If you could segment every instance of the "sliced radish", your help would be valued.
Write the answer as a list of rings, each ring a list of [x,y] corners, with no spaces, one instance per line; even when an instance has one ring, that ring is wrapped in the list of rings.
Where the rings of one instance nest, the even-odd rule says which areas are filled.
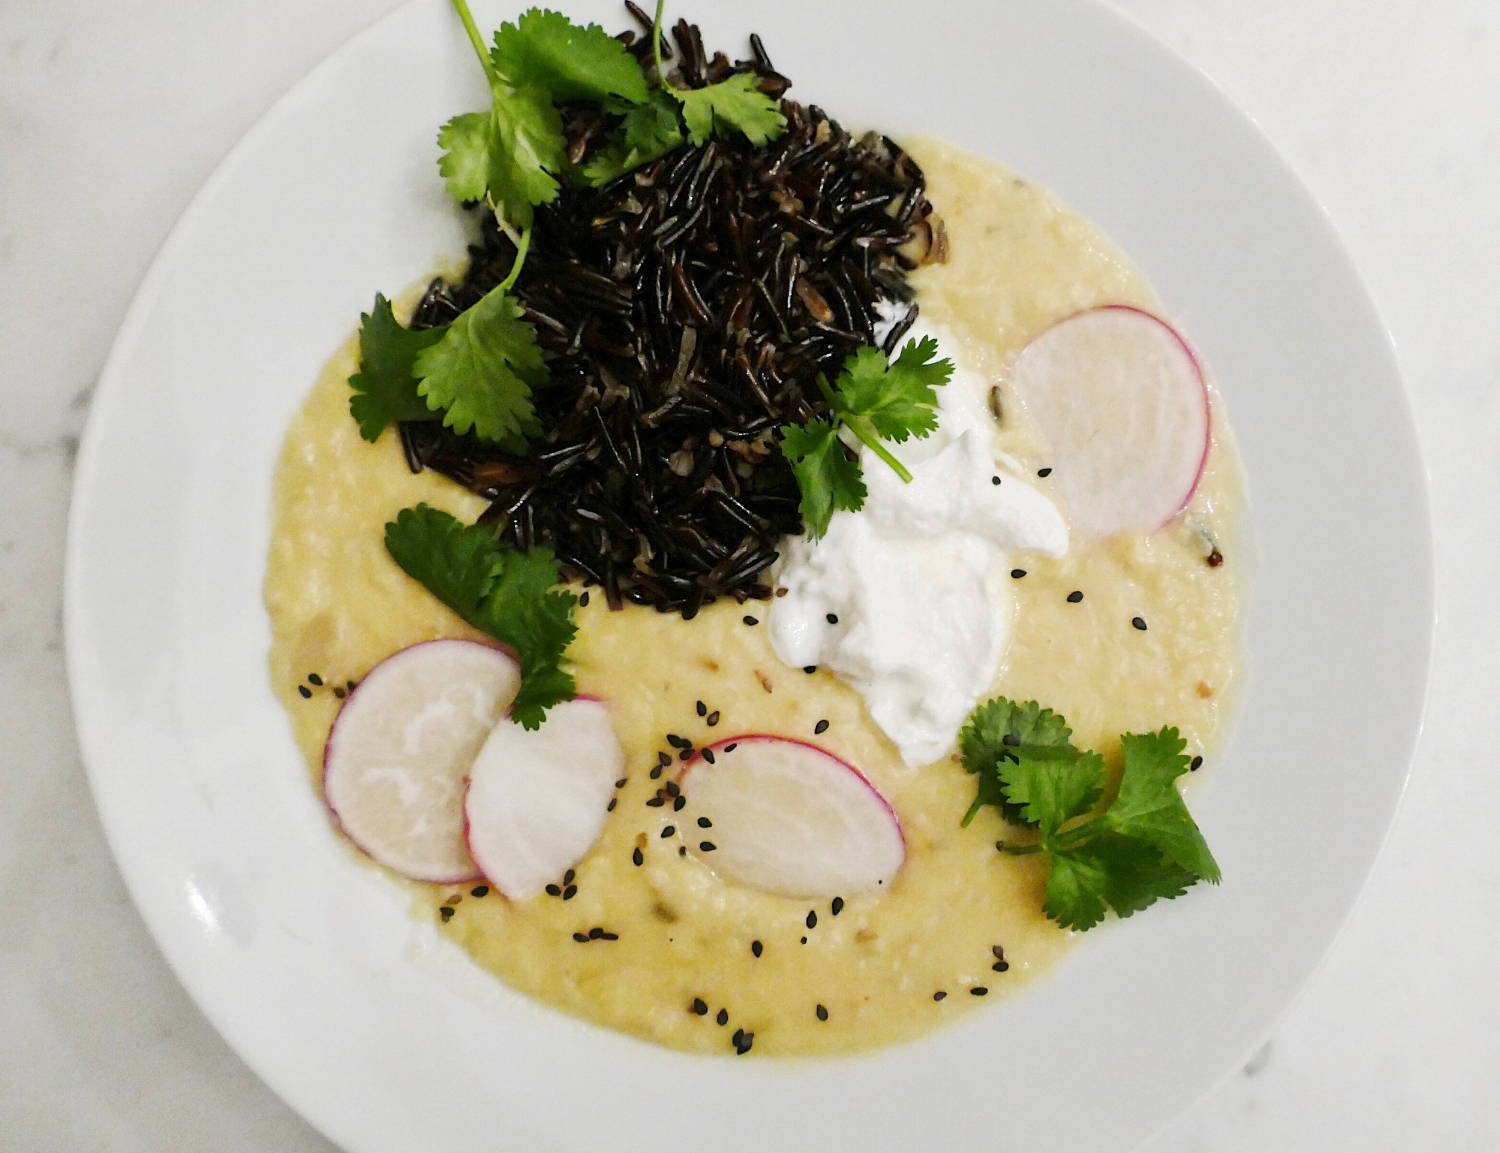
[[[616,780],[622,776],[625,758],[605,706],[599,701],[582,698],[552,706],[539,729],[529,731],[516,724],[497,725],[472,764],[465,808],[470,853],[487,879],[510,899],[522,900],[536,895],[586,854],[600,833]]]
[[[688,845],[722,879],[782,895],[806,898],[844,896],[889,885],[905,859],[905,844],[899,820],[885,799],[857,769],[822,749],[797,740],[768,736],[739,736],[712,746],[712,763],[700,751],[688,764],[680,781],[694,819]],[[698,827],[698,816],[710,819],[709,827]]]
[[[433,882],[455,882],[475,877],[477,870],[466,846],[463,827],[463,782],[475,757],[513,699],[521,678],[516,660],[499,649],[472,641],[448,639],[420,643],[399,651],[372,668],[343,704],[324,748],[324,789],[326,801],[344,832],[370,857],[411,878]]]
[[[1197,484],[1209,447],[1209,401],[1201,366],[1182,337],[1161,319],[1131,306],[1113,305],[1080,312],[1052,326],[1022,349],[1013,369],[1014,385],[1029,417],[1049,444],[1053,486],[1078,530],[1098,535],[1159,529],[1185,507]]]

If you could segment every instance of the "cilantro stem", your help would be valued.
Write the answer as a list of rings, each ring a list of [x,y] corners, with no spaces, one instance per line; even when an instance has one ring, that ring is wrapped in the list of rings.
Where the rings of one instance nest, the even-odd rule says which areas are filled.
[[[912,475],[897,458],[888,451],[880,442],[880,438],[866,418],[843,413],[843,423],[905,482],[910,483],[913,479]]]
[[[866,418],[848,412],[844,409],[825,376],[820,373],[817,382],[834,415],[898,475],[904,482],[911,483],[913,476],[898,459],[881,445],[879,436]]]
[[[1007,843],[1003,851],[1005,854],[1017,856],[1036,854],[1045,851],[1045,847],[1042,843],[1020,846],[1013,846]]]
[[[667,87],[663,66],[661,47],[662,41],[662,33],[661,28],[664,9],[664,0],[657,0],[652,32],[654,60],[658,82],[663,88]]]
[[[489,80],[492,84],[496,82],[497,78],[492,60],[465,0],[453,0],[454,6],[463,24],[467,34],[479,57]]]
[[[502,292],[508,292],[513,286],[518,278],[524,264],[530,245],[532,233],[532,227],[527,227],[516,237],[513,228],[507,227],[507,232],[517,244],[517,253],[511,269],[506,277],[499,286]],[[501,221],[503,227],[505,222]]]

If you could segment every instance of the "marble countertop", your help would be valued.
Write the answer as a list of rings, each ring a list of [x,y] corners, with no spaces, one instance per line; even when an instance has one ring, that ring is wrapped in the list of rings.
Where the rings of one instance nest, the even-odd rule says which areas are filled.
[[[1490,596],[1500,552],[1500,10],[1490,0],[1121,0],[1121,7],[1205,72],[1264,129],[1326,207],[1370,286],[1399,351],[1432,481],[1439,619],[1428,719],[1405,802],[1381,861],[1336,947],[1260,1051],[1145,1148],[1149,1153],[1473,1150],[1493,1148],[1500,1125],[1500,998],[1491,991],[1500,956],[1500,857],[1488,841],[1500,807],[1500,777],[1489,741],[1500,706],[1500,617]],[[33,1152],[221,1150],[308,1152],[332,1148],[245,1069],[179,988],[127,898],[93,809],[72,732],[62,657],[60,579],[72,461],[101,364],[146,266],[190,197],[228,149],[286,87],[395,0],[229,0],[121,5],[98,0],[10,0],[0,7],[0,734],[0,1150]]]

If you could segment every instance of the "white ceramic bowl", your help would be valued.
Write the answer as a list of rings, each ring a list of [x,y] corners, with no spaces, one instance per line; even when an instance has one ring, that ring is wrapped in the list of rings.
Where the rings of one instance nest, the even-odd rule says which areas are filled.
[[[380,291],[395,292],[462,251],[463,235],[434,167],[436,126],[485,99],[472,51],[444,0],[413,0],[318,67],[243,140],[191,205],[141,288],[101,381],[78,467],[66,579],[68,654],[79,733],[99,808],[131,893],[178,976],[228,1040],[279,1093],[333,1139],[356,1153],[642,1149],[681,1144],[708,1150],[1116,1150],[1154,1130],[1253,1048],[1329,946],[1376,854],[1400,794],[1421,715],[1431,629],[1430,556],[1423,470],[1386,335],[1322,212],[1258,133],[1209,84],[1116,14],[1090,0],[957,0],[943,5],[765,0],[696,10],[711,44],[737,46],[757,27],[801,100],[823,104],[851,124],[940,134],[1043,182],[1101,225],[1136,258],[1215,373],[1247,464],[1258,566],[1246,626],[1252,674],[1232,740],[1192,799],[1226,882],[1094,933],[1045,981],[951,1030],[861,1059],[788,1061],[693,1058],[592,1028],[513,995],[408,916],[398,888],[339,844],[312,789],[266,675],[269,626],[261,601],[272,466],[285,429],[318,368]],[[605,0],[574,0],[569,14],[623,27],[623,13]],[[488,29],[515,10],[483,3],[477,16]]]

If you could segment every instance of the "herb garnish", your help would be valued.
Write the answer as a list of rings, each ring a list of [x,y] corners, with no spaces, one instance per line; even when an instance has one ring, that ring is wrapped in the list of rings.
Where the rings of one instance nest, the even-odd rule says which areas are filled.
[[[523,552],[499,543],[487,528],[467,525],[443,511],[422,504],[403,510],[386,527],[386,548],[397,564],[464,620],[516,651],[521,664],[521,682],[509,715],[526,729],[538,729],[549,706],[575,698],[574,678],[561,667],[563,654],[576,632],[571,613],[577,598],[570,592],[554,590],[560,579],[557,563],[550,549],[537,545]]]
[[[818,538],[826,532],[834,509],[857,511],[862,508],[867,492],[859,462],[848,455],[838,433],[846,427],[908,483],[913,475],[880,442],[886,440],[902,443],[911,437],[926,438],[937,427],[935,387],[947,384],[954,368],[949,359],[933,361],[938,349],[934,338],[908,342],[893,363],[877,348],[865,346],[849,357],[833,387],[820,375],[817,381],[830,407],[830,419],[811,419],[804,425],[782,426],[782,452],[792,464],[802,492],[800,510],[809,533]]]
[[[387,423],[431,419],[431,410],[442,410],[445,425],[522,455],[527,437],[539,435],[531,396],[550,377],[522,308],[509,294],[526,260],[535,206],[554,202],[564,179],[597,186],[670,152],[685,139],[678,115],[694,145],[736,130],[759,146],[779,135],[786,122],[775,100],[760,91],[755,74],[739,74],[700,89],[680,90],[668,84],[659,62],[663,0],[658,2],[652,33],[656,65],[656,89],[624,44],[597,25],[577,26],[560,13],[533,8],[496,31],[493,48],[487,50],[465,0],[452,0],[489,81],[491,108],[454,117],[439,130],[440,170],[456,200],[487,203],[518,250],[507,279],[437,337],[419,343],[395,322],[380,296],[361,334],[361,371],[352,380],[351,410],[365,438],[374,441]],[[621,118],[602,151],[579,170],[570,165],[560,103],[595,103]]]
[[[1108,781],[1102,756],[1072,746],[1071,733],[1062,717],[1031,702],[1018,705],[1001,696],[978,708],[959,738],[964,766],[978,777],[978,794],[963,822],[966,826],[984,804],[999,805],[1009,821],[1034,828],[1041,835],[1038,843],[1005,846],[1004,852],[1015,855],[1046,853],[1051,861],[1043,911],[1065,928],[1085,930],[1099,923],[1108,907],[1124,918],[1162,899],[1177,898],[1200,879],[1218,884],[1221,873],[1174,783],[1191,765],[1177,728],[1122,736],[1123,771],[1116,795],[1102,810],[1094,812]]]

